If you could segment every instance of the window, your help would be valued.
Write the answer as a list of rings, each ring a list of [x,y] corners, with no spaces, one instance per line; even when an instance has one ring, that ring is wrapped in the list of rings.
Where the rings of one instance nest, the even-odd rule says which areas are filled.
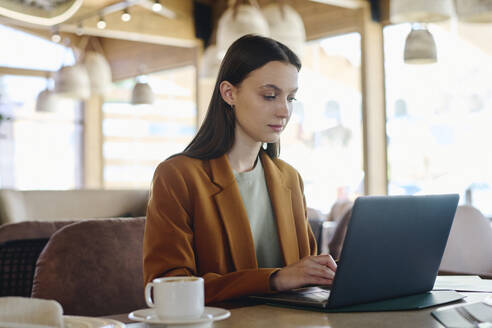
[[[128,103],[135,80],[131,79],[115,83],[113,91],[103,106],[103,138],[104,186],[108,188],[149,188],[155,168],[162,161],[168,157],[183,150],[195,135],[196,131],[197,112],[195,98],[195,71],[193,66],[181,68],[147,75],[148,82],[156,97],[155,103],[151,105],[132,105]]]
[[[306,46],[302,61],[303,65],[299,77],[299,90],[290,122],[282,135],[281,146],[281,158],[285,160],[299,171],[304,181],[307,205],[327,214],[335,201],[351,199],[356,195],[362,193],[363,171],[362,126],[360,79],[360,35],[355,33],[310,42]]]
[[[406,24],[386,27],[384,31],[385,51],[389,186],[389,194],[426,194],[455,192],[460,194],[462,203],[468,203],[480,209],[485,215],[492,216],[492,153],[488,144],[492,137],[492,52],[490,46],[490,26],[477,24],[464,24],[453,22],[450,24],[430,25],[429,29],[435,38],[438,54],[438,63],[429,65],[408,65],[403,63],[403,52],[405,39],[410,30],[410,26]]]
[[[4,75],[0,73],[0,188],[31,189],[69,189],[81,187],[81,146],[82,130],[81,107],[79,102],[60,98],[60,108],[57,112],[39,113],[34,110],[37,96],[47,85],[46,78],[15,75]],[[74,60],[73,56],[67,48],[16,30],[0,25],[0,40],[5,45],[0,53],[0,66],[4,66],[42,70],[55,70],[64,64],[72,64]]]
[[[81,169],[81,145],[82,127],[80,106],[78,102],[70,100],[61,100],[63,111],[41,113],[35,112],[35,103],[37,95],[45,88],[46,82],[45,78],[5,75],[0,77],[0,113],[4,119],[0,123],[0,188],[30,189],[69,189],[80,187],[81,183],[80,173]]]
[[[18,30],[0,24],[0,42],[3,46],[0,52],[0,66],[51,71],[57,71],[63,64],[68,65],[74,64],[75,60],[72,52],[67,48],[63,46]]]

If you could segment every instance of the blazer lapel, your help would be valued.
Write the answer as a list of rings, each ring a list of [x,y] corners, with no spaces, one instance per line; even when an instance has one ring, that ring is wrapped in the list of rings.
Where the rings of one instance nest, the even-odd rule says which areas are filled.
[[[214,195],[228,238],[233,262],[237,270],[257,268],[258,267],[252,234],[248,217],[238,188],[231,168],[225,155],[218,158],[209,160],[212,177],[212,181],[222,189]]]
[[[284,259],[285,265],[293,264],[299,262],[299,252],[295,221],[293,213],[291,195],[291,190],[284,185],[282,173],[268,155],[264,152],[260,150],[260,154],[265,174],[266,181],[269,192],[272,205],[276,220],[280,245]]]

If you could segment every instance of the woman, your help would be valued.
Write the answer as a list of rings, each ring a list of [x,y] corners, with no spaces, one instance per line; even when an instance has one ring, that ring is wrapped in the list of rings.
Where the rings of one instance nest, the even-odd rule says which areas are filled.
[[[144,243],[144,274],[146,282],[160,276],[202,276],[205,281],[205,302],[209,303],[249,295],[286,290],[310,284],[331,284],[337,266],[329,255],[316,256],[316,244],[306,218],[306,209],[302,181],[296,170],[278,158],[280,134],[289,120],[297,87],[298,72],[301,66],[299,59],[289,48],[274,40],[258,36],[247,35],[237,40],[229,49],[223,60],[206,117],[196,136],[183,152],[163,162],[157,167],[153,180],[151,196],[148,204]]]

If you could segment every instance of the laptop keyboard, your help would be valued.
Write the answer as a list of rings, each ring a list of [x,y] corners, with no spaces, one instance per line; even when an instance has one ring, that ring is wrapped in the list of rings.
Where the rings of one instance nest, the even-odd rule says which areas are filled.
[[[307,287],[305,288],[297,289],[290,293],[289,294],[289,298],[293,300],[299,301],[310,302],[326,302],[330,295],[330,291],[328,290],[317,287]]]
[[[281,303],[296,306],[304,306],[320,308],[326,308],[330,294],[330,290],[325,287],[305,287],[292,290],[273,294],[265,295],[250,296],[250,298],[264,301],[272,303]]]

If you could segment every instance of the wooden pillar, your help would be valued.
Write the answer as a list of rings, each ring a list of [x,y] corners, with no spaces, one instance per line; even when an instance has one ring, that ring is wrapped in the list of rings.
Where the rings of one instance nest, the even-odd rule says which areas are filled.
[[[363,13],[361,16],[361,49],[362,53],[361,64],[361,72],[363,119],[364,151],[365,191],[365,195],[382,195],[387,194],[387,160],[385,94],[384,63],[383,32],[383,24],[372,21],[369,6],[361,9]]]
[[[102,128],[102,108],[103,100],[101,96],[93,96],[84,102],[83,146],[83,188],[104,188],[103,177],[103,162],[102,145],[103,141]]]

